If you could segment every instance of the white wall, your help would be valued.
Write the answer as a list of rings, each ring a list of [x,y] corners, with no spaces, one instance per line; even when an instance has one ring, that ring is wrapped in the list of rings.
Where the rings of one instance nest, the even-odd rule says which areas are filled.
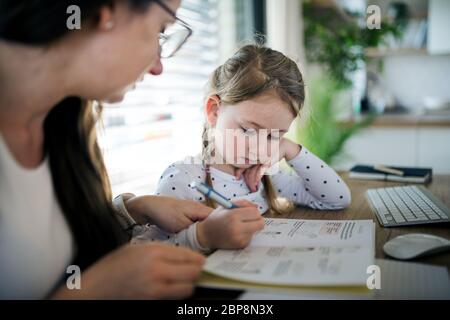
[[[428,51],[435,54],[450,53],[450,37],[448,33],[450,29],[450,21],[449,17],[450,13],[450,1],[446,0],[430,0],[429,9],[429,20],[428,43]]]
[[[450,100],[450,55],[403,55],[401,56],[392,56],[384,58],[384,69],[382,77],[385,85],[399,102],[406,107],[412,110],[420,110],[423,106],[423,98],[427,96],[433,96],[444,97]]]
[[[220,40],[219,45],[220,46],[219,53],[219,64],[223,63],[230,57],[231,57],[236,50],[237,47],[236,42],[236,28],[235,5],[235,1],[218,1],[218,9],[220,13],[218,18],[219,32],[219,36]]]
[[[383,128],[370,128],[351,138],[345,146],[345,153],[334,167],[340,170],[347,170],[356,164],[381,164],[395,166],[431,167],[436,174],[450,174],[450,150],[449,146],[450,136],[450,128],[441,127],[431,128],[427,127],[397,128]]]
[[[267,40],[268,46],[285,54],[299,63],[301,67],[305,65],[304,60],[303,34],[302,15],[302,9],[301,2],[296,0],[266,0],[267,24]]]

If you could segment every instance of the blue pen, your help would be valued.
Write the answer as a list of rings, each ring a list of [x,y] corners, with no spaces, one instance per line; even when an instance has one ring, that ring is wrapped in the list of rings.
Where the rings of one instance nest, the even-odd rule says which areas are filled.
[[[230,209],[238,208],[238,207],[222,195],[207,185],[203,183],[199,182],[192,182],[191,185],[193,187],[198,191],[207,197],[208,197],[216,202],[225,208]]]

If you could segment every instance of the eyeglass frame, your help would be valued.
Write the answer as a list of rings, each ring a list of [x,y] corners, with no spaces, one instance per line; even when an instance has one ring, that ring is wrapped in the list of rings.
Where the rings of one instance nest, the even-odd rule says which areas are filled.
[[[166,57],[161,57],[162,49],[161,43],[159,48],[160,52],[160,57],[164,59],[173,57],[181,48],[187,41],[189,38],[193,33],[193,31],[189,24],[177,17],[176,13],[171,9],[163,2],[160,0],[154,0],[155,3],[159,5],[159,6],[176,20],[180,25],[186,29],[188,33],[186,37],[170,55]],[[164,35],[164,33],[160,33],[160,39],[168,38],[169,36]]]

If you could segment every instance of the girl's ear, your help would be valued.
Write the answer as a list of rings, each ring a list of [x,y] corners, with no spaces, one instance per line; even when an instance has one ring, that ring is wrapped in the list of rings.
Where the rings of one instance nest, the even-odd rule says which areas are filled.
[[[206,118],[209,124],[210,125],[214,127],[215,126],[217,121],[220,103],[220,99],[219,96],[215,95],[210,95],[207,99],[205,103],[205,112]]]

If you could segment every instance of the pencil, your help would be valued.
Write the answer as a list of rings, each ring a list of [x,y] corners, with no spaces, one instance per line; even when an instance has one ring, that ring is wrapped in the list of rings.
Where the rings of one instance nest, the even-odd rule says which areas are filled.
[[[208,197],[217,203],[225,208],[231,209],[235,208],[239,208],[238,207],[222,195],[207,185],[203,183],[199,182],[192,182],[191,185],[193,187],[198,191],[207,197]]]
[[[374,165],[374,167],[373,168],[378,171],[379,171],[396,175],[401,176],[405,175],[404,174],[404,172],[400,170],[391,168],[383,165]]]

